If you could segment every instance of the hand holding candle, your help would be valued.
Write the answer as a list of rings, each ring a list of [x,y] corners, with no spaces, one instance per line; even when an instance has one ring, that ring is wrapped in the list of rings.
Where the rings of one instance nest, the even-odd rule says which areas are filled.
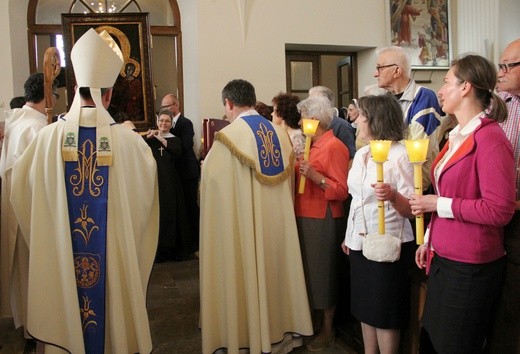
[[[384,177],[383,164],[387,159],[390,148],[392,142],[389,140],[371,140],[370,143],[371,152],[373,161],[376,163],[377,171],[377,182],[384,182]],[[378,203],[378,224],[379,228],[378,230],[380,235],[385,235],[385,222],[384,205],[384,201],[380,200]]]
[[[320,121],[315,119],[309,118],[302,118],[302,127],[303,133],[306,137],[305,143],[304,158],[305,162],[309,159],[309,155],[311,144],[311,138],[315,135],[319,122]],[[299,193],[303,194],[305,187],[305,180],[307,179],[302,175],[300,176]]]
[[[427,153],[428,149],[429,139],[419,139],[415,140],[405,140],[405,144],[408,154],[410,161],[414,166],[414,190],[416,195],[422,195],[423,188],[422,183],[422,165],[426,160]],[[424,241],[424,223],[423,214],[421,214],[416,216],[416,229],[417,239],[416,241],[418,245],[422,245]]]

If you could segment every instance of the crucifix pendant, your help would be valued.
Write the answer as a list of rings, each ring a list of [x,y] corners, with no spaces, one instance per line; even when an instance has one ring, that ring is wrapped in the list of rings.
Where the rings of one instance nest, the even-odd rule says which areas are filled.
[[[160,151],[161,157],[163,156],[163,152],[164,148],[162,145],[158,150]]]

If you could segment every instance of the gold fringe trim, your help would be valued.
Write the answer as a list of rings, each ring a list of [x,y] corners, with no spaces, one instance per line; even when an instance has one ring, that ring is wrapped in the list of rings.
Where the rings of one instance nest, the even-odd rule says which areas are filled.
[[[284,181],[292,175],[294,167],[295,156],[292,150],[289,159],[289,164],[284,170],[284,171],[274,176],[268,176],[258,171],[256,164],[254,159],[247,155],[237,148],[235,144],[226,136],[220,132],[216,132],[214,139],[220,142],[225,145],[236,158],[243,164],[248,166],[255,171],[255,178],[261,183],[267,185],[275,185],[279,184]]]

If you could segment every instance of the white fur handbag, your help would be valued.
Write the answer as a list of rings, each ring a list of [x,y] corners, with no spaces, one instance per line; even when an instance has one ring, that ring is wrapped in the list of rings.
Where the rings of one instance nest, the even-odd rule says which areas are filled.
[[[365,236],[363,240],[362,253],[367,259],[378,262],[393,262],[399,260],[401,251],[401,239],[390,234],[382,234],[369,234]]]

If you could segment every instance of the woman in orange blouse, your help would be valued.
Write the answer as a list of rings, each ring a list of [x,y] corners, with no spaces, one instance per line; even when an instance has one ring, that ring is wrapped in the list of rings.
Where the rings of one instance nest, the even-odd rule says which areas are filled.
[[[329,101],[322,97],[311,97],[297,104],[303,118],[319,119],[319,124],[315,135],[312,139],[312,145],[308,161],[301,161],[296,164],[297,183],[303,175],[307,178],[303,194],[296,192],[295,209],[310,306],[314,310],[321,314],[322,319],[321,327],[315,338],[307,346],[308,351],[320,351],[335,342],[335,332],[333,326],[333,320],[337,296],[336,278],[337,234],[343,230],[342,225],[345,221],[344,216],[343,201],[348,197],[347,178],[349,159],[349,152],[343,143],[335,137],[329,128],[334,111]],[[320,324],[314,324],[316,329]]]

